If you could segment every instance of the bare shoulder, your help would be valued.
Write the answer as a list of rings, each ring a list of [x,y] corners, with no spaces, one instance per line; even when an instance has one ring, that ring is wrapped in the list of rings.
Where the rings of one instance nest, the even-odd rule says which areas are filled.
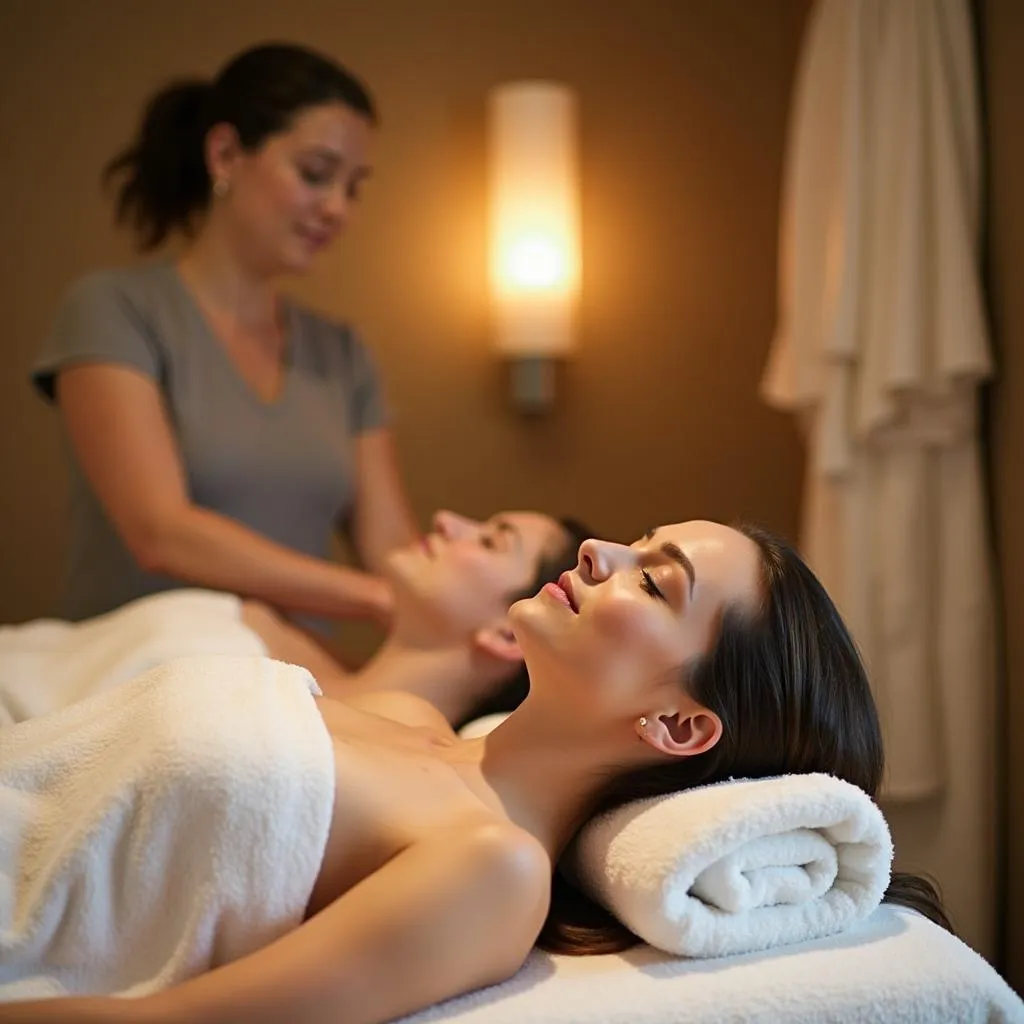
[[[445,716],[429,702],[423,698],[404,691],[385,691],[362,692],[338,692],[336,696],[345,703],[356,708],[414,727],[423,727],[436,729],[455,739],[455,734]]]
[[[482,909],[487,907],[501,923],[507,971],[514,972],[532,948],[541,929],[549,909],[553,866],[545,848],[532,834],[508,821],[496,818],[466,826],[458,837],[452,837],[455,845],[460,851],[461,873],[465,885],[472,890]]]
[[[500,870],[516,874],[523,882],[532,883],[540,880],[546,888],[550,881],[552,866],[545,847],[528,831],[506,819],[495,816],[476,820],[464,826],[457,827],[462,831],[461,839],[483,862],[496,864]]]

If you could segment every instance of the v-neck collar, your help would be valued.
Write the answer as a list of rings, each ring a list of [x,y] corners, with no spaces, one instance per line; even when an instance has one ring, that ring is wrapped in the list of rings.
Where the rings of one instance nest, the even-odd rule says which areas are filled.
[[[174,262],[168,262],[165,266],[188,305],[192,315],[208,343],[219,353],[218,357],[227,374],[234,382],[234,386],[265,411],[272,411],[283,406],[291,389],[294,365],[295,319],[293,306],[284,296],[280,296],[284,350],[279,385],[273,398],[265,400],[244,377],[228,351],[226,346],[215,330]]]

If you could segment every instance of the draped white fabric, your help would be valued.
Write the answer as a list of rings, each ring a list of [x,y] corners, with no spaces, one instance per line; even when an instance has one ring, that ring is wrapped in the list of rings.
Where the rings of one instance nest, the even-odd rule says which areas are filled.
[[[994,685],[990,554],[976,415],[978,385],[993,372],[980,280],[980,133],[971,21],[967,0],[819,0],[811,14],[794,93],[782,208],[778,327],[762,383],[766,402],[799,415],[806,430],[809,456],[801,542],[804,553],[840,606],[865,656],[882,717],[888,764],[885,792],[891,799],[916,799],[940,793],[948,779],[951,694],[962,688],[988,694]]]

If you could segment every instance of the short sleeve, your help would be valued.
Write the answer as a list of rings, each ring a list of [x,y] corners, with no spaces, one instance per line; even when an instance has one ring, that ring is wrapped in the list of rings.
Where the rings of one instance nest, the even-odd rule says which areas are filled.
[[[84,362],[113,363],[132,367],[158,381],[162,375],[162,358],[151,327],[139,307],[123,284],[110,271],[100,271],[80,279],[71,286],[60,301],[49,332],[30,373],[31,382],[42,396],[52,402],[55,397],[57,375],[67,366]]]
[[[352,434],[357,435],[388,426],[390,418],[383,387],[376,363],[370,351],[354,333],[349,331],[346,339],[349,347],[349,368],[352,383],[349,427]]]

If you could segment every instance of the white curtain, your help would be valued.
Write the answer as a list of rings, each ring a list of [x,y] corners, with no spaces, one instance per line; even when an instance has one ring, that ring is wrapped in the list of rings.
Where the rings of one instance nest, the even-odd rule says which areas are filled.
[[[890,800],[916,800],[945,793],[965,699],[988,708],[994,687],[990,549],[977,430],[977,388],[993,372],[980,285],[980,153],[976,74],[968,0],[819,0],[811,13],[794,94],[782,209],[779,322],[762,385],[767,402],[798,415],[807,432],[808,464],[801,547],[844,613],[867,662],[882,718],[888,765],[885,793]],[[966,724],[975,741],[988,726],[971,710]]]

